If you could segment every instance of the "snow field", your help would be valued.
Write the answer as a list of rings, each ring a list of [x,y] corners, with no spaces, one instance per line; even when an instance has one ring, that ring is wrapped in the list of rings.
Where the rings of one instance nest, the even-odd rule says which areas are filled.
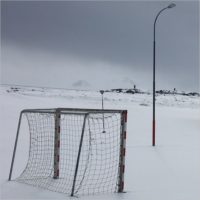
[[[151,124],[152,118],[151,95],[134,95],[110,93],[105,94],[105,108],[114,109],[128,109],[127,144],[125,186],[126,193],[79,197],[82,199],[92,199],[96,200],[101,199],[110,200],[114,199],[137,200],[186,200],[190,199],[195,200],[200,200],[200,177],[199,173],[200,165],[200,159],[199,155],[200,149],[200,108],[199,97],[182,97],[161,96],[157,97],[156,116],[156,147],[151,147]],[[36,90],[23,88],[19,91],[15,92],[7,92],[8,87],[0,87],[0,107],[1,113],[0,117],[1,143],[0,149],[1,161],[1,172],[0,176],[1,190],[1,199],[72,199],[66,195],[21,184],[14,181],[7,182],[19,115],[21,110],[27,108],[53,108],[58,107],[101,108],[101,97],[99,93],[94,91],[53,90]],[[13,178],[17,177],[26,164],[29,137],[26,135],[20,135],[13,174]],[[146,107],[139,105],[145,102]]]

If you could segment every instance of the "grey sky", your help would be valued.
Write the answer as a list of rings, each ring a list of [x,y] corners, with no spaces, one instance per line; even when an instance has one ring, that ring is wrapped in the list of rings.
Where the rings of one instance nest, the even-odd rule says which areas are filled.
[[[83,2],[30,1],[26,2],[22,1],[6,2],[1,1],[1,48],[2,52],[1,63],[1,83],[11,83],[29,85],[72,88],[74,83],[80,80],[86,80],[91,86],[91,88],[105,88],[130,87],[134,84],[144,89],[152,89],[153,22],[157,12],[170,3],[167,1],[159,1],[155,2],[151,1],[115,2]],[[157,89],[165,88],[170,89],[177,88],[178,90],[193,91],[199,91],[199,1],[174,1],[177,5],[175,8],[164,11],[158,19],[156,37],[157,38],[156,77]]]

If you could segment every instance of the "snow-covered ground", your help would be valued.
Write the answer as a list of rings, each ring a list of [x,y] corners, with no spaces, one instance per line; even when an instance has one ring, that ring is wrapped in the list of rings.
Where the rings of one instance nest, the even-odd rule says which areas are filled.
[[[108,200],[114,199],[135,200],[200,200],[200,175],[199,171],[200,167],[200,98],[178,95],[161,95],[157,96],[156,105],[156,117],[157,121],[156,140],[156,147],[151,147],[151,142],[152,100],[152,96],[147,94],[119,94],[110,92],[105,94],[105,108],[110,109],[128,109],[128,114],[126,167],[125,186],[126,193],[79,197],[82,199],[92,199],[97,200],[101,199]],[[0,148],[1,162],[0,176],[1,192],[1,199],[71,199],[67,195],[53,192],[25,185],[14,181],[7,182],[18,120],[19,114],[22,109],[29,108],[51,108],[62,107],[85,108],[101,108],[101,97],[99,92],[93,91],[82,91],[58,89],[30,88],[20,88],[5,86],[0,86],[0,138],[1,144]],[[16,157],[16,161],[13,173],[13,178],[17,177],[26,163],[28,145],[26,136],[21,135]]]

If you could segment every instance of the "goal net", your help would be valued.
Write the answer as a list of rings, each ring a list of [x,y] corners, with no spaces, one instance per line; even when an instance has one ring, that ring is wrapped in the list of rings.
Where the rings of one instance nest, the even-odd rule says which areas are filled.
[[[22,122],[25,117],[28,123],[30,138],[29,154],[27,164],[25,168],[19,177],[15,179],[16,181],[58,192],[66,193],[72,196],[77,195],[86,195],[102,193],[117,192],[123,192],[124,188],[125,145],[126,135],[127,110],[103,110],[81,109],[38,109],[23,110],[20,116],[15,144],[9,177],[9,181],[11,179],[20,128]]]

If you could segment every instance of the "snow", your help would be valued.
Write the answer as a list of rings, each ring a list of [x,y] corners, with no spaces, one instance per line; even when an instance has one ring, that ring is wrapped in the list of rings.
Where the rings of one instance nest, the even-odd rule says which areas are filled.
[[[200,166],[200,158],[199,154],[200,150],[200,98],[195,96],[169,95],[161,95],[157,96],[156,105],[156,123],[157,127],[156,132],[156,147],[151,147],[152,96],[149,94],[121,94],[109,92],[104,94],[105,104],[105,108],[110,109],[128,109],[127,144],[125,186],[126,193],[120,194],[114,194],[79,197],[82,199],[87,199],[100,200],[98,199],[111,200],[115,199],[135,200],[200,200],[200,176],[199,172]],[[20,110],[28,108],[50,108],[63,107],[86,108],[101,108],[101,96],[99,92],[93,91],[35,88],[30,88],[22,87],[18,88],[6,86],[0,86],[0,129],[1,133],[0,136],[1,144],[0,148],[1,162],[0,176],[1,192],[1,199],[72,199],[65,194],[57,193],[33,187],[13,181],[8,182],[8,177]],[[17,151],[13,174],[13,178],[17,177],[23,169],[27,161],[28,135],[20,135],[19,145]]]

